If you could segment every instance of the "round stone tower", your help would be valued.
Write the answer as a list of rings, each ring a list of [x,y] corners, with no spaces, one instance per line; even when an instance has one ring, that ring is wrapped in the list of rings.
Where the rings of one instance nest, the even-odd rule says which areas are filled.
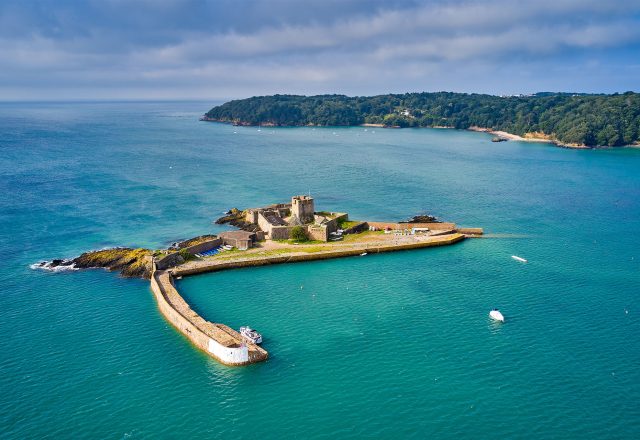
[[[293,216],[297,217],[303,224],[310,223],[314,221],[314,199],[309,196],[302,195],[292,197],[292,206],[291,210]]]

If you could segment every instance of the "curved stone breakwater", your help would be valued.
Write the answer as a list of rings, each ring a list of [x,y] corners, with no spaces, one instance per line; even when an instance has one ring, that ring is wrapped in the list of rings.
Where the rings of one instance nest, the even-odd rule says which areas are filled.
[[[246,342],[238,332],[223,324],[209,322],[192,310],[173,285],[173,276],[192,275],[207,272],[246,267],[329,259],[385,252],[416,249],[427,247],[450,245],[464,240],[466,235],[459,233],[450,233],[411,243],[388,244],[373,246],[365,246],[347,249],[333,249],[311,253],[299,253],[294,250],[289,254],[274,256],[257,256],[253,258],[239,258],[222,261],[214,259],[188,263],[169,270],[157,270],[154,261],[151,279],[151,288],[158,303],[158,307],[167,320],[199,348],[222,363],[228,365],[246,365],[263,361],[268,358],[268,352],[259,346]]]
[[[173,285],[172,276],[169,272],[154,270],[151,279],[151,288],[158,303],[158,307],[167,320],[199,348],[222,363],[228,365],[245,365],[262,361],[268,359],[268,353],[259,346],[246,342],[239,333],[223,324],[208,322],[193,311],[180,295]]]

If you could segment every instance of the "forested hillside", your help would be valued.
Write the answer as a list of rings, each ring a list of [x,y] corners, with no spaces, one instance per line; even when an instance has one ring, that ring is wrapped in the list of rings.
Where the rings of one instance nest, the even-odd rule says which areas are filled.
[[[636,143],[640,140],[640,95],[631,91],[623,94],[603,95],[541,93],[530,96],[517,96],[501,97],[488,95],[440,92],[432,93],[389,94],[370,97],[349,97],[341,95],[298,96],[294,95],[280,95],[257,97],[231,101],[213,108],[205,114],[205,119],[247,125],[301,126],[306,125],[331,126],[347,126],[368,123],[404,127],[449,127],[463,129],[475,126],[504,131],[522,136],[528,133],[538,133],[550,136],[559,143],[594,146],[618,146]]]

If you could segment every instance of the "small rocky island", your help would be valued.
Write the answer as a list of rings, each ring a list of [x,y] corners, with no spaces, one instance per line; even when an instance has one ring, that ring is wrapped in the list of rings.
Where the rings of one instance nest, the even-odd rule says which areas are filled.
[[[258,334],[254,331],[241,333],[223,324],[207,321],[191,309],[176,288],[176,281],[184,276],[236,268],[300,262],[423,248],[456,244],[468,237],[480,236],[484,232],[479,228],[459,228],[453,223],[443,222],[429,215],[415,216],[402,222],[351,221],[347,212],[316,211],[313,197],[301,195],[292,197],[290,202],[273,204],[258,208],[232,209],[216,221],[217,224],[229,224],[239,228],[214,235],[204,235],[173,244],[165,250],[153,250],[138,248],[116,248],[87,252],[74,259],[36,263],[31,268],[53,270],[77,270],[83,268],[103,268],[120,271],[123,276],[149,278],[159,309],[166,319],[202,351],[227,365],[245,365],[266,360],[269,354],[259,344],[263,338],[248,338],[246,334]]]

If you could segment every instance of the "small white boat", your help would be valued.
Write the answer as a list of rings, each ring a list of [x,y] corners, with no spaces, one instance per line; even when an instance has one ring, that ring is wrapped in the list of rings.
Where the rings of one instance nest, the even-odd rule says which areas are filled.
[[[262,343],[262,335],[255,330],[247,326],[242,326],[244,327],[240,327],[240,332],[241,336],[250,342],[255,344],[259,344]]]
[[[492,319],[500,322],[504,322],[506,320],[505,319],[501,312],[497,309],[492,309],[494,310],[490,311],[489,315]]]
[[[359,255],[361,256],[366,256],[367,254],[367,252],[364,252]]]
[[[510,257],[517,261],[525,263],[527,263],[527,260],[521,257],[514,255],[513,255]]]

